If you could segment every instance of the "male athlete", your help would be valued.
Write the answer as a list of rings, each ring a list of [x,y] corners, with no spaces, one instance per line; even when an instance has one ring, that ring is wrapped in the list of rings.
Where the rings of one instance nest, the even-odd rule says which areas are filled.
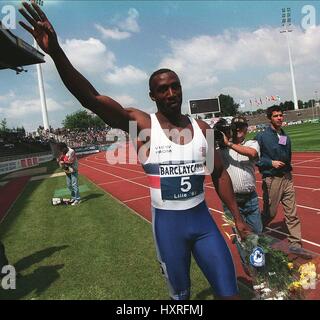
[[[190,299],[190,263],[192,254],[208,280],[216,294],[222,298],[231,299],[237,297],[238,291],[234,266],[230,252],[225,241],[214,222],[204,201],[203,181],[205,160],[213,157],[213,150],[206,140],[206,136],[210,131],[210,127],[204,122],[195,120],[181,114],[182,94],[180,81],[176,73],[167,69],[160,69],[152,74],[149,81],[150,97],[157,105],[158,112],[151,115],[134,108],[123,108],[118,102],[107,96],[100,95],[97,91],[72,65],[59,45],[55,31],[43,12],[35,3],[29,4],[23,3],[24,8],[19,10],[32,27],[20,22],[23,27],[34,36],[39,45],[53,60],[64,84],[83,106],[94,112],[110,126],[129,132],[129,121],[136,121],[138,133],[137,150],[144,168],[150,179],[151,198],[153,214],[153,227],[158,257],[169,287],[171,298],[177,300]],[[228,173],[224,170],[219,154],[215,151],[214,160],[214,170],[211,174],[217,193],[233,214],[237,228],[241,237],[245,238],[250,232],[241,218],[234,198],[232,186]],[[146,139],[139,138],[142,132],[146,133]]]

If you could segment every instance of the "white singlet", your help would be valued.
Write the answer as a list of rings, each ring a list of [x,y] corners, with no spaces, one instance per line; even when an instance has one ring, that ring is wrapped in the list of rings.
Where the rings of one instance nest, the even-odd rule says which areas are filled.
[[[182,145],[172,142],[167,136],[161,127],[159,122],[155,114],[151,114],[151,129],[150,152],[147,160],[143,163],[143,167],[149,179],[152,206],[157,209],[172,210],[184,210],[192,208],[196,206],[204,200],[204,191],[203,186],[205,175],[205,163],[208,146],[205,136],[194,118],[188,117],[193,127],[193,138],[189,143]]]

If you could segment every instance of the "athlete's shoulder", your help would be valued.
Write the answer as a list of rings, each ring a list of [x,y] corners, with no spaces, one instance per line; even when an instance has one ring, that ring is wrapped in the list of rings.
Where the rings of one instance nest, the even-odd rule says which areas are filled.
[[[132,107],[125,108],[126,112],[127,111],[130,116],[135,117],[143,117],[151,119],[150,118],[150,114],[140,109]]]
[[[131,107],[129,108],[125,108],[125,109],[129,116],[130,120],[138,122],[137,123],[139,128],[150,128],[151,126],[151,119],[150,114],[141,110],[136,108]]]
[[[211,128],[205,121],[198,119],[196,119],[197,124],[198,124],[201,129],[206,129],[204,130],[208,129],[212,129]]]
[[[208,136],[208,134],[212,129],[206,122],[202,120],[196,119],[196,121],[204,136],[205,137],[207,138]]]

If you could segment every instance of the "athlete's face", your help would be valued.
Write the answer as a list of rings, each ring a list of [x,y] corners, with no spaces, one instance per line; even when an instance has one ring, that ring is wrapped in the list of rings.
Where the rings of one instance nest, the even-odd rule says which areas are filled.
[[[177,115],[181,114],[182,94],[181,86],[180,81],[178,77],[175,73],[171,72],[167,72],[156,75],[152,80],[151,85],[151,90],[149,94],[152,100],[156,102],[158,110],[162,113],[168,117]]]

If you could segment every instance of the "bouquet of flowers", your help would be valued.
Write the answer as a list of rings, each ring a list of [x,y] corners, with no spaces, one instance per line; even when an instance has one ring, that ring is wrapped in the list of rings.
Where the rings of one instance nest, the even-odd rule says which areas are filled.
[[[241,255],[244,266],[249,272],[251,276],[255,295],[255,299],[270,300],[304,299],[304,289],[315,289],[316,285],[316,281],[319,277],[317,273],[315,264],[311,262],[306,263],[299,266],[295,265],[283,251],[272,248],[271,243],[273,240],[269,237],[263,235],[259,236],[255,234],[249,235],[245,241],[241,241],[237,231],[233,220],[225,215],[223,216],[224,222],[223,227],[230,226],[234,232],[232,235],[225,232],[230,239],[234,237],[236,242],[238,242],[238,248],[241,252]]]

